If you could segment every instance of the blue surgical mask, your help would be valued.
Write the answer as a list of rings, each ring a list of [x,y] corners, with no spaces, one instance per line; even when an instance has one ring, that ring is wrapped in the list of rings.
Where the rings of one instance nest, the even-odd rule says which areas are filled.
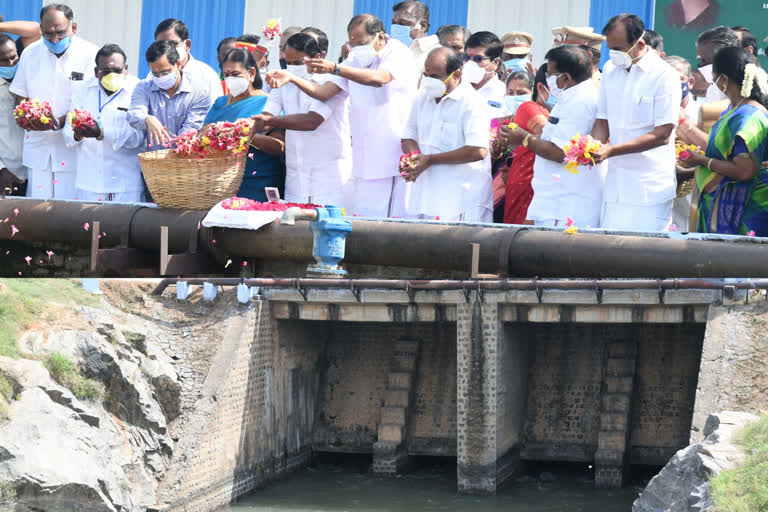
[[[409,26],[397,24],[393,24],[391,28],[390,35],[393,39],[400,41],[408,47],[414,41],[410,36],[411,27]]]
[[[61,54],[67,51],[72,41],[71,36],[67,36],[56,43],[52,43],[44,37],[43,42],[48,49],[53,53],[57,55]]]
[[[551,111],[555,106],[558,102],[558,97],[553,95],[550,91],[548,98],[548,99],[544,100],[544,102],[547,108]]]
[[[524,71],[528,71],[526,64],[527,59],[519,58],[514,58],[504,62],[505,68],[507,71],[511,72]]]
[[[690,88],[688,83],[687,81],[685,82],[681,82],[682,96],[682,101],[684,101],[687,96],[688,96],[690,92]]]
[[[504,97],[505,104],[510,115],[514,115],[521,104],[532,99],[530,94],[525,94],[523,95],[508,95]]]
[[[0,67],[0,76],[8,81],[12,81],[15,75],[17,69],[18,63],[14,65],[9,67]]]

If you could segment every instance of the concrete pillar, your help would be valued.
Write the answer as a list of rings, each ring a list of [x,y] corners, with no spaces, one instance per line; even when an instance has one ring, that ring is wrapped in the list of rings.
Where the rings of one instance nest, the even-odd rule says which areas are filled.
[[[628,451],[631,431],[631,405],[634,386],[637,354],[637,342],[632,340],[609,342],[601,396],[600,429],[598,435],[598,448],[595,454],[595,487],[600,488],[620,488],[626,479],[629,462],[629,455]]]
[[[484,303],[477,300],[471,303],[457,304],[457,476],[459,492],[469,494],[495,494],[497,487],[519,467],[519,442],[525,407],[527,372],[527,339],[521,339],[516,343],[507,338],[509,332],[501,321],[501,310],[499,304],[492,302]]]

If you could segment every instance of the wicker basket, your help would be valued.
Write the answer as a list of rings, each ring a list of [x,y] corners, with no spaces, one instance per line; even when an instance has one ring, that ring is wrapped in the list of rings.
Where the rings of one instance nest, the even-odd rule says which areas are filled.
[[[139,154],[140,166],[150,192],[155,203],[162,207],[195,210],[208,210],[220,201],[236,194],[239,189],[244,173],[246,154],[234,155],[230,152],[218,151],[202,158],[180,156],[170,149]]]

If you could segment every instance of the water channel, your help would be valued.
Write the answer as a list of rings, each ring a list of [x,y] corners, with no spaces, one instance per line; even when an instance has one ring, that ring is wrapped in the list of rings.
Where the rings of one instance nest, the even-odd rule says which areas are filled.
[[[341,512],[464,511],[480,512],[503,511],[540,512],[592,512],[630,511],[634,500],[652,474],[644,474],[622,489],[595,490],[592,473],[588,465],[564,465],[528,466],[526,474],[508,484],[495,496],[461,496],[456,493],[456,462],[431,459],[409,474],[397,479],[378,479],[370,474],[365,460],[347,460],[323,461],[305,470],[257,491],[224,510],[228,512]]]

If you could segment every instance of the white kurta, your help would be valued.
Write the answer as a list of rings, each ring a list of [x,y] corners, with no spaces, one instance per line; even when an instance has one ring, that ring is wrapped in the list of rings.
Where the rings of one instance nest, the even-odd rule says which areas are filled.
[[[444,220],[463,218],[468,221],[488,221],[492,219],[492,182],[489,152],[483,160],[464,164],[444,164],[431,166],[420,175],[412,185],[407,200],[407,210],[409,215],[432,217],[440,216]],[[403,134],[403,139],[412,139],[419,144],[420,152],[424,154],[442,153],[468,146],[489,148],[489,120],[484,105],[484,100],[470,85],[462,83],[438,103],[421,93],[415,101]]]
[[[393,177],[397,175],[399,158],[402,153],[400,143],[407,114],[410,110],[417,91],[418,74],[410,50],[400,41],[391,39],[374,59],[369,69],[389,71],[393,79],[382,87],[365,86],[345,79],[335,79],[334,82],[349,93],[350,105],[350,120],[354,166],[353,173],[355,177],[369,180]],[[358,67],[353,60],[348,59],[343,65]]]
[[[15,105],[15,96],[9,92],[10,83],[4,79],[0,77],[0,169],[5,168],[9,169],[16,177],[23,180],[27,178],[27,172],[26,168],[22,163],[22,152],[24,137],[24,131],[18,125],[13,116],[13,112]]]
[[[292,202],[310,202],[349,207],[348,189],[352,172],[352,154],[349,121],[349,106],[348,95],[344,90],[326,102],[313,99],[293,84],[288,85],[271,91],[264,111],[278,116],[282,111],[286,115],[303,114],[314,112],[325,120],[313,131],[286,130],[286,172],[285,199]],[[316,77],[310,77],[314,82]]]
[[[669,124],[677,125],[681,100],[681,90],[679,73],[665,62],[653,51],[649,51],[628,70],[612,67],[603,73],[599,97],[597,118],[608,120],[611,143],[615,145],[629,141],[652,131],[656,127]],[[676,187],[674,137],[670,137],[668,144],[643,152],[609,158],[603,201],[616,203],[640,205],[655,205],[670,201],[675,197]]]
[[[602,204],[602,193],[605,179],[606,165],[580,166],[578,175],[567,172],[563,163],[555,162],[537,155],[534,162],[532,184],[534,195],[526,216],[538,223],[546,221],[565,221],[570,217],[579,227],[599,227]],[[585,135],[591,133],[597,113],[598,92],[590,78],[563,91],[551,113],[549,119],[542,132],[541,139],[548,141],[562,148],[577,134]]]
[[[69,49],[59,59],[40,41],[33,43],[22,53],[15,77],[10,88],[11,92],[22,97],[50,102],[55,116],[59,117],[69,112],[73,92],[88,79],[94,77],[95,58],[98,48],[91,43],[74,36]],[[56,172],[74,172],[74,150],[66,147],[66,143],[61,130],[40,132],[34,131],[27,132],[24,143],[23,164],[32,169],[41,169],[47,167],[51,159],[57,164]]]
[[[195,59],[191,56],[184,68],[184,72],[188,73],[194,78],[193,82],[197,85],[204,88],[209,91],[211,99],[211,104],[219,97],[224,94],[221,80],[218,73],[207,64],[199,60]]]
[[[494,75],[490,80],[479,89],[477,91],[480,96],[486,101],[489,111],[490,117],[494,118],[503,117],[508,115],[504,98],[506,94],[506,85]]]
[[[74,132],[69,121],[63,132],[69,143],[78,153],[76,172],[76,186],[78,190],[100,194],[105,198],[110,194],[135,193],[136,199],[143,190],[143,184],[137,155],[144,146],[144,132],[130,126],[128,118],[128,110],[134,88],[139,81],[136,77],[126,75],[124,88],[108,97],[96,78],[92,78],[78,91],[73,95],[72,107],[90,112],[103,128],[104,136],[102,142],[92,138],[86,138],[79,142],[74,140]]]

